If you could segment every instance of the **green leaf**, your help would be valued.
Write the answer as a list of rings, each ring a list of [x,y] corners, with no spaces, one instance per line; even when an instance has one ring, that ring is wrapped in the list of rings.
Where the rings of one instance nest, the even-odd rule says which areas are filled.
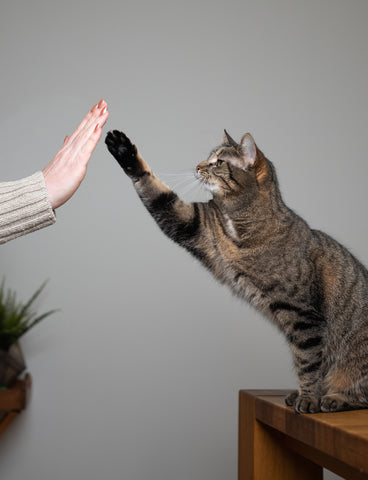
[[[6,349],[20,337],[44,319],[59,310],[52,310],[40,315],[30,310],[33,303],[43,290],[47,282],[47,280],[42,284],[25,304],[16,300],[16,292],[9,289],[5,292],[5,279],[3,278],[0,287],[0,348]]]

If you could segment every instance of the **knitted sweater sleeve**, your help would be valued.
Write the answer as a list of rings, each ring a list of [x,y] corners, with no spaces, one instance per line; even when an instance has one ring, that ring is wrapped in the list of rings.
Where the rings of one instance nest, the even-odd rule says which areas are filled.
[[[43,173],[40,171],[26,178],[16,181],[0,183],[0,244],[55,223],[56,218],[49,199]]]

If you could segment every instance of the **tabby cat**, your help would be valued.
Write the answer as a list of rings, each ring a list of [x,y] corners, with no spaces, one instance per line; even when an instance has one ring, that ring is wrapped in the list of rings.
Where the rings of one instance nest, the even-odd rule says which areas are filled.
[[[286,403],[300,413],[330,412],[364,408],[368,408],[368,271],[351,253],[325,233],[311,229],[305,221],[286,206],[281,196],[274,166],[258,148],[250,134],[244,134],[239,144],[224,131],[223,143],[212,151],[208,159],[197,166],[195,175],[211,191],[213,199],[206,203],[185,203],[153,173],[124,133],[115,130],[108,133],[105,141],[109,150],[133,182],[139,197],[164,233],[195,256],[221,282],[229,286],[233,293],[249,302],[278,326],[285,336],[291,348],[300,389],[286,397]]]

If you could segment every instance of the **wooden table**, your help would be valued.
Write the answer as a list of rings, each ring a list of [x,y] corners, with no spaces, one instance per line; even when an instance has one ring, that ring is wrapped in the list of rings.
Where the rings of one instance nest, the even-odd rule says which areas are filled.
[[[27,405],[30,395],[32,381],[31,380],[31,375],[27,374],[23,380],[18,380],[10,387],[4,390],[0,390],[0,435],[5,431],[10,424]]]
[[[284,405],[284,397],[291,391],[261,390],[242,390],[239,396],[239,437],[238,480],[319,480],[323,478],[322,466],[349,480],[368,480],[368,410],[361,410],[345,412],[309,414],[296,414],[292,408]]]

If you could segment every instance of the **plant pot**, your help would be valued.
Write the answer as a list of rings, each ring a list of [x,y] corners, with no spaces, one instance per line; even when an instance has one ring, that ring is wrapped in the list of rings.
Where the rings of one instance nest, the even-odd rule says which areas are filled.
[[[8,387],[16,380],[21,373],[25,370],[26,366],[22,351],[18,342],[16,342],[10,346],[8,350],[0,350],[0,386]]]

